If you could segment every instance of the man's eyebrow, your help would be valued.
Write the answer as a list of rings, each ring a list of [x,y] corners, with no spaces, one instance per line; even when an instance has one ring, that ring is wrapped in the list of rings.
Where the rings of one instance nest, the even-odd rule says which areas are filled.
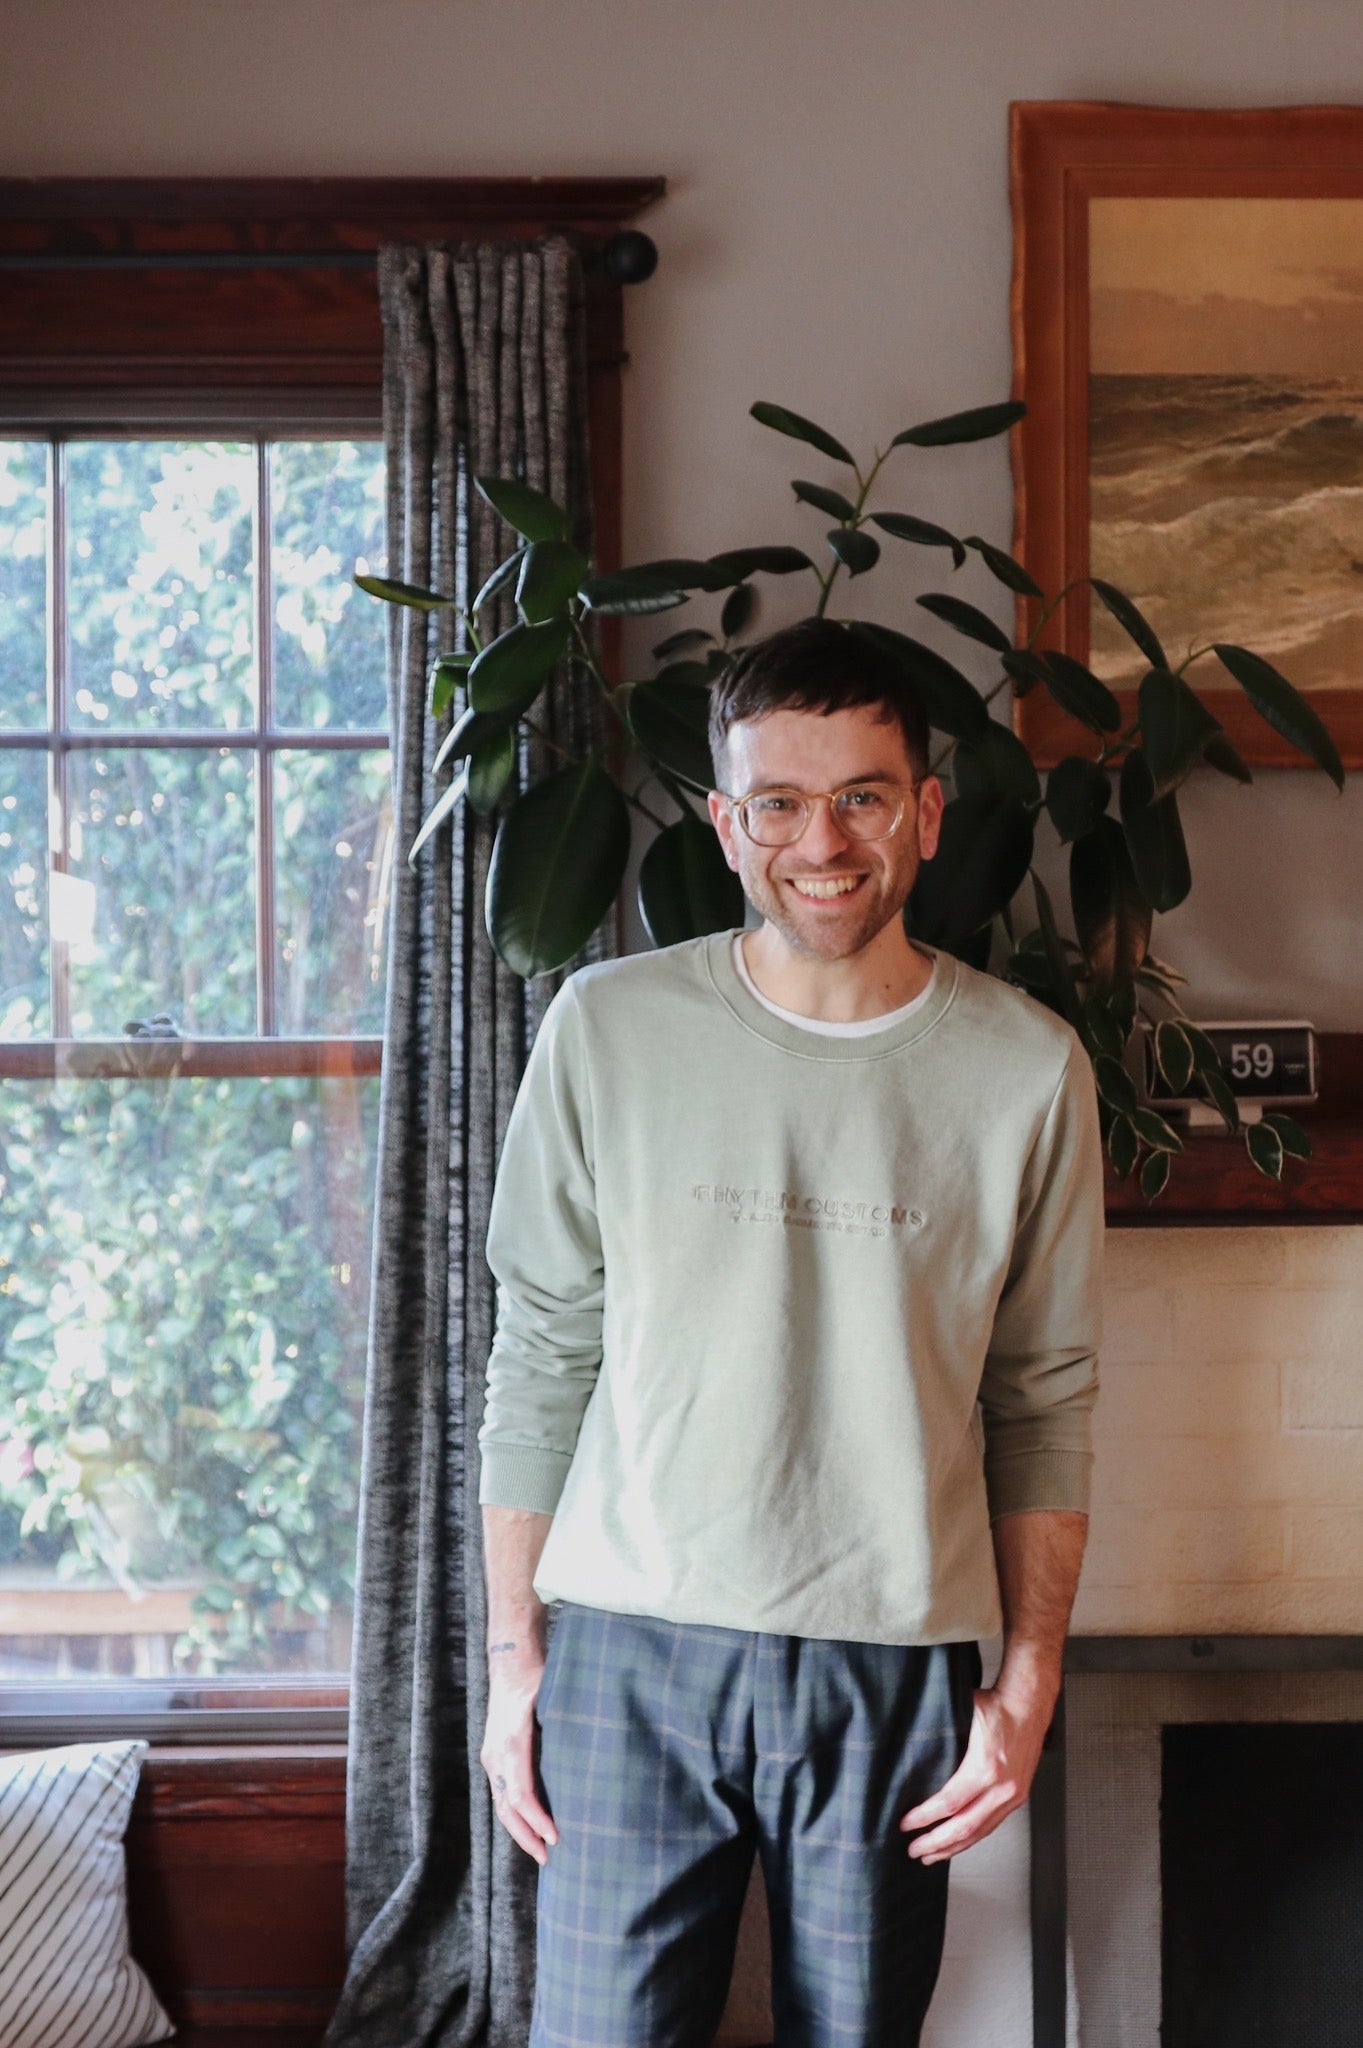
[[[883,771],[876,770],[850,776],[834,786],[834,794],[851,787],[867,783],[896,783],[897,778]],[[769,780],[753,784],[746,793],[750,795],[773,790],[790,790],[802,795],[810,793],[794,782],[774,778]]]

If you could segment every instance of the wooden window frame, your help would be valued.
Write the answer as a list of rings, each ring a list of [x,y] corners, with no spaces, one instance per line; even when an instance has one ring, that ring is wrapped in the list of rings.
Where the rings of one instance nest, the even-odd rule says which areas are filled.
[[[619,566],[621,539],[621,373],[624,365],[622,289],[601,256],[606,243],[666,189],[662,177],[565,179],[0,180],[0,432],[41,434],[204,432],[205,422],[269,438],[271,426],[326,438],[381,425],[383,352],[376,265],[381,243],[567,237],[585,258],[590,452],[597,563],[605,570]],[[331,1740],[343,1733],[349,1690],[303,1679],[107,1682],[0,1689],[0,1730],[23,1742],[151,1728],[159,1741]],[[0,1046],[0,1078],[379,1073],[380,1039],[253,1039],[139,1040],[52,1039]],[[43,749],[114,744],[116,735],[67,731],[61,725],[4,741]],[[231,740],[263,749],[317,741],[266,729]],[[197,736],[121,735],[139,745],[194,744]],[[375,735],[328,735],[327,745],[375,745]],[[273,937],[260,956],[268,975]],[[261,1026],[273,1022],[267,994]]]

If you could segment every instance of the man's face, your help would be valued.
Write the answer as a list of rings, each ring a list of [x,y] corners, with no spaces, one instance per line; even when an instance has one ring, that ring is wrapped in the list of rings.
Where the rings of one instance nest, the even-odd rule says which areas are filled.
[[[895,783],[905,792],[904,812],[895,833],[878,840],[858,840],[841,829],[828,802],[814,804],[803,835],[793,844],[771,848],[752,842],[718,791],[710,793],[709,809],[727,859],[757,912],[778,930],[795,952],[815,961],[845,960],[869,944],[904,907],[921,863],[936,851],[943,798],[937,778],[929,777],[912,793],[913,772],[897,721],[880,719],[872,706],[829,712],[781,709],[731,727],[726,747],[727,794],[737,798],[759,789],[781,787],[812,795],[871,780]]]

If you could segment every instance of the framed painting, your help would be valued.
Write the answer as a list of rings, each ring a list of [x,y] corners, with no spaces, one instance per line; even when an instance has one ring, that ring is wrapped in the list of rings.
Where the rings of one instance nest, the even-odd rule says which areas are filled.
[[[1039,639],[1089,664],[1129,706],[1147,663],[1092,591],[1090,575],[1118,585],[1149,620],[1173,665],[1219,641],[1247,646],[1268,660],[1313,702],[1350,768],[1363,767],[1363,106],[1207,111],[1086,103],[1016,103],[1012,110],[1015,392],[1030,408],[1016,435],[1017,553],[1050,598],[1064,590]],[[1188,672],[1247,763],[1304,766],[1304,757],[1262,720],[1213,653]],[[1018,730],[1046,762],[1092,745],[1040,688],[1017,703]],[[1029,631],[1043,615],[1035,599],[1023,601]]]

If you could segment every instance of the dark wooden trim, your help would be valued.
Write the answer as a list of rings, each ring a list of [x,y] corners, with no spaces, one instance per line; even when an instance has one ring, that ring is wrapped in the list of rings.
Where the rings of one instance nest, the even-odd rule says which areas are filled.
[[[338,1746],[237,1753],[152,1750],[144,1764],[126,1840],[132,1946],[177,2026],[321,2029],[331,2015],[344,1972],[345,1749]]]
[[[66,253],[201,249],[302,251],[373,250],[382,240],[473,237],[489,231],[529,237],[555,230],[599,237],[613,231],[666,194],[666,179],[660,176],[564,178],[22,178],[0,179],[0,222],[6,223],[5,247]]]
[[[1062,1688],[1034,1778],[1029,1801],[1030,1838],[1029,1875],[1033,2048],[1066,2048],[1068,1983],[1067,1926],[1066,1786],[1064,1744],[1064,1696]]]
[[[0,1043],[0,1079],[38,1081],[61,1078],[200,1078],[310,1075],[364,1078],[381,1072],[382,1042],[381,1038],[329,1038],[175,1039],[132,1038],[124,1039],[75,1039]]]
[[[1026,399],[1029,416],[1014,433],[1015,549],[1045,590],[1055,593],[1088,571],[1088,201],[1094,196],[1282,196],[1363,197],[1363,106],[1212,110],[1089,103],[1020,102],[1010,109],[1014,258],[1012,305],[1015,395]],[[1250,763],[1293,768],[1309,764],[1259,718],[1233,684],[1214,692],[1214,707],[1233,743]],[[1093,753],[1093,736],[1061,713],[1039,689],[1017,702],[1014,724],[1040,763],[1047,766],[1068,752]],[[1347,768],[1363,767],[1363,690],[1319,692],[1319,701]],[[1085,660],[1089,642],[1088,592],[1073,591],[1045,634],[1045,641]],[[1024,633],[1035,623],[1035,601],[1019,601],[1019,622]],[[1134,693],[1122,693],[1126,718],[1134,713]]]

